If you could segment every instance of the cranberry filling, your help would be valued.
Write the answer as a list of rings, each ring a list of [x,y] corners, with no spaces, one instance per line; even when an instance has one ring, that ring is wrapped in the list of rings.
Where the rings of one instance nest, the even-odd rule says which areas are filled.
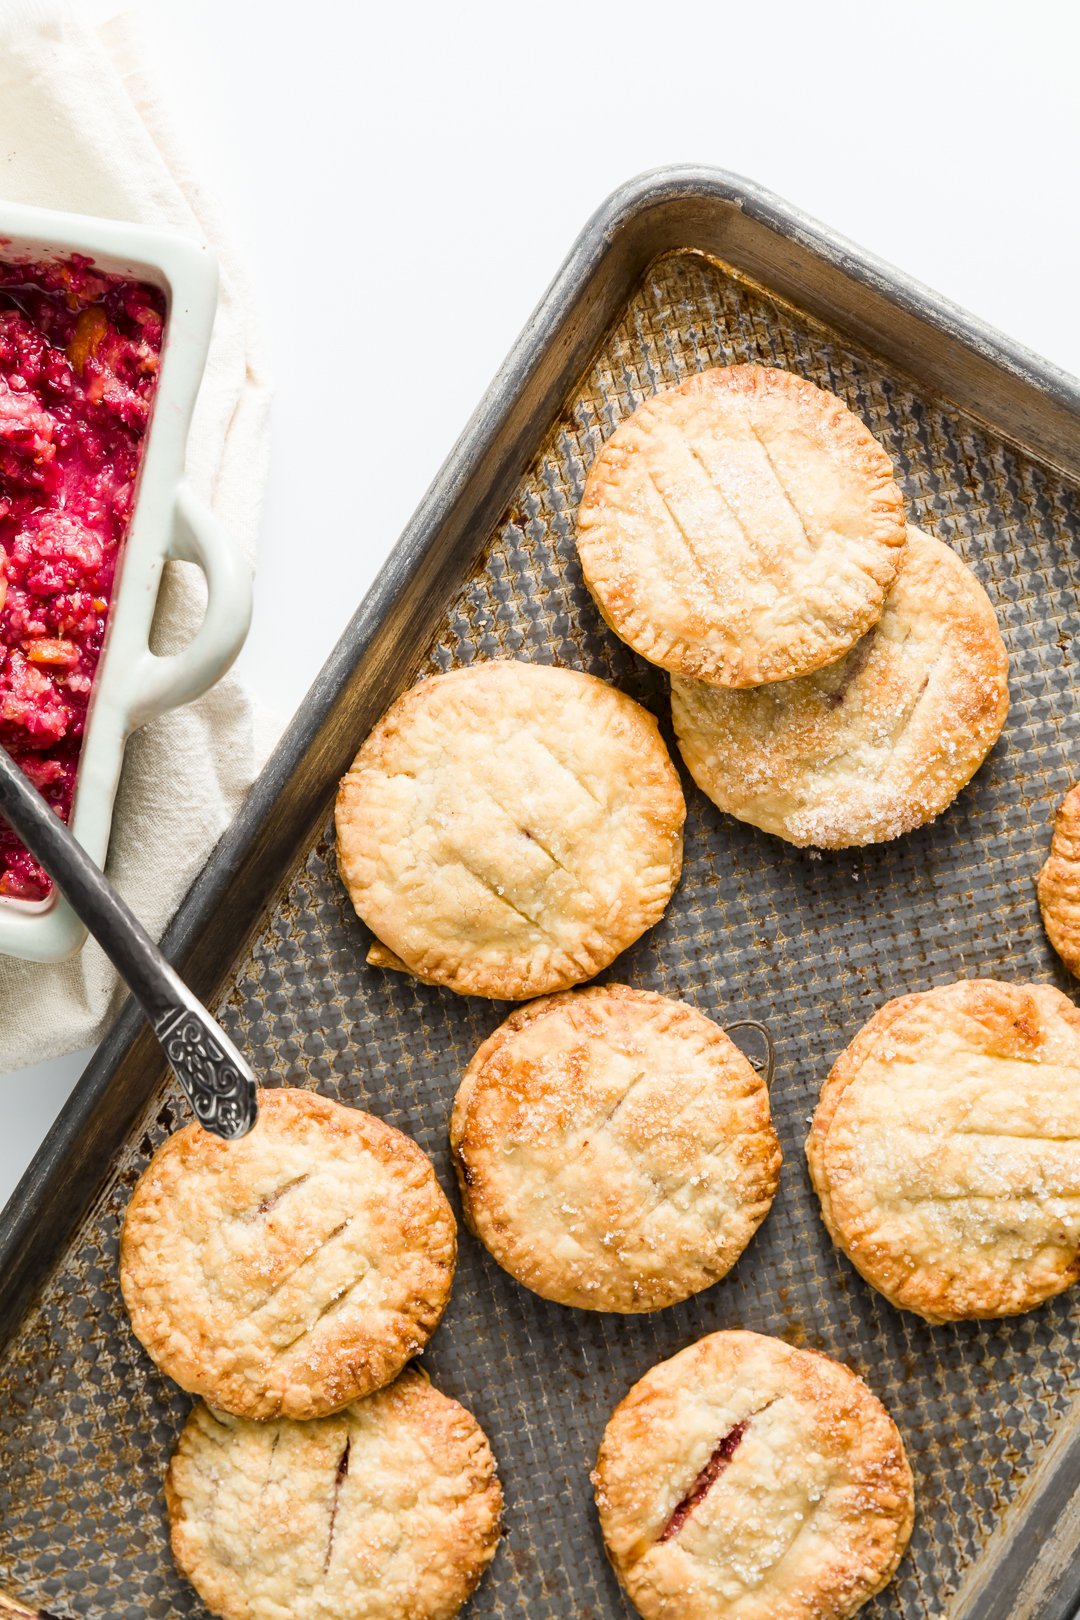
[[[749,1418],[738,1423],[720,1440],[705,1466],[698,1475],[689,1491],[676,1506],[658,1539],[661,1543],[676,1536],[695,1507],[699,1505],[734,1455],[749,1425]]]
[[[754,1419],[774,1403],[770,1401],[738,1423],[720,1439],[707,1462],[694,1481],[689,1490],[676,1506],[658,1538],[658,1542],[664,1542],[676,1536],[697,1506],[702,1502],[713,1485],[729,1464]]]
[[[338,1462],[333,1487],[327,1543],[323,1569],[324,1576],[328,1573],[332,1559],[334,1547],[334,1537],[342,1487],[348,1474],[351,1445],[351,1435],[346,1438],[345,1445]]]
[[[164,325],[164,295],[154,287],[96,271],[86,258],[40,264],[0,263],[0,740],[63,819],[70,815],[91,687],[99,661],[121,546],[129,524],[135,484],[157,381]],[[5,825],[0,822],[0,895],[36,901],[49,893],[50,881]]]
[[[875,647],[877,628],[876,624],[860,639],[846,656],[846,661],[841,680],[836,688],[825,693],[825,699],[828,706],[836,709],[842,705],[851,686],[865,667],[871,653]]]

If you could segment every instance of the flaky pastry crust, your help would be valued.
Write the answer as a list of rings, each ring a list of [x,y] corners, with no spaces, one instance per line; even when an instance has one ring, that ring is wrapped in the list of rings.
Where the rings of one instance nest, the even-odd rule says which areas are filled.
[[[590,468],[578,517],[577,544],[585,579],[608,625],[637,652],[662,667],[707,684],[738,688],[804,675],[843,655],[877,619],[900,564],[906,538],[903,502],[886,451],[836,396],[786,371],[752,364],[709,369],[647,400],[614,431]]]
[[[336,1415],[303,1423],[282,1419],[257,1423],[194,1407],[167,1472],[166,1495],[174,1558],[212,1613],[229,1620],[451,1620],[474,1589],[494,1555],[499,1538],[502,1497],[489,1444],[472,1415],[409,1369],[387,1388],[347,1406]]]
[[[749,1331],[714,1332],[654,1368],[632,1388],[607,1424],[593,1478],[605,1543],[618,1578],[645,1620],[846,1620],[891,1580],[909,1539],[914,1517],[913,1481],[899,1433],[878,1399],[853,1372],[821,1355]]]
[[[1052,986],[969,979],[893,1000],[878,1011],[839,1058],[823,1087],[807,1145],[809,1168],[829,1234],[867,1280],[894,1304],[934,1322],[1018,1314],[1063,1291],[1080,1276],[1080,1011]]]
[[[449,1297],[456,1258],[456,1223],[430,1162],[415,1141],[371,1115],[301,1089],[275,1088],[261,1091],[257,1126],[239,1142],[224,1142],[194,1123],[171,1136],[152,1158],[130,1201],[120,1241],[120,1282],[135,1334],[157,1365],[185,1389],[227,1412],[254,1419],[322,1416],[389,1382],[429,1340]]]
[[[454,1105],[450,1135],[466,1222],[502,1266],[529,1289],[567,1306],[629,1313],[656,1310],[708,1287],[731,1269],[767,1213],[778,1184],[781,1156],[764,1081],[720,1027],[687,1004],[624,985],[604,985],[542,999],[517,1010],[481,1045],[466,1071]]]
[[[366,740],[339,790],[336,814],[338,865],[354,906],[382,945],[377,960],[465,994],[517,1001],[560,990],[594,976],[661,917],[680,876],[685,805],[678,778],[653,717],[627,696],[590,675],[564,668],[495,660],[430,678],[399,697]]]
[[[734,693],[677,678],[672,679],[672,714],[680,752],[699,786],[718,807],[795,845],[834,849],[889,840],[928,822],[944,811],[980,766],[1002,731],[1009,705],[1007,656],[990,600],[974,575],[946,545],[912,527],[904,563],[877,625],[841,661],[801,679]]]
[[[1038,876],[1038,899],[1045,928],[1051,944],[1071,974],[1080,978],[1080,782],[1066,794],[1056,813],[1050,853]]]

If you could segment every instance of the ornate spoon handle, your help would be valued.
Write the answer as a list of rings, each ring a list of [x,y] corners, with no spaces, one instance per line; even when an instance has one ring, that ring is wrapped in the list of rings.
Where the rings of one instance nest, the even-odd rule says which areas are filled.
[[[257,1113],[257,1083],[253,1070],[217,1023],[184,984],[130,909],[5,751],[0,746],[0,812],[58,887],[123,977],[145,1013],[199,1121],[209,1131],[229,1140],[241,1137],[254,1125]]]

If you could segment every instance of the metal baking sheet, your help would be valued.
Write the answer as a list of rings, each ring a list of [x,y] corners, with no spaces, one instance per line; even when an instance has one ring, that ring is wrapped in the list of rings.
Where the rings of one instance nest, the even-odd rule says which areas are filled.
[[[1080,621],[1079,387],[747,183],[714,171],[672,170],[641,178],[614,195],[588,226],[173,928],[167,946],[266,1076],[373,1109],[418,1138],[452,1187],[445,1128],[464,1064],[507,1010],[365,967],[368,939],[335,877],[328,820],[334,785],[364,734],[393,696],[422,674],[500,655],[556,662],[596,672],[651,707],[670,738],[665,680],[607,633],[582,584],[571,536],[585,471],[600,442],[639,400],[709,364],[754,360],[785,366],[838,392],[889,447],[915,520],[955,547],[989,588],[1011,655],[1012,709],[1003,739],[956,805],[936,823],[890,845],[836,854],[802,853],[719,814],[686,779],[689,812],[684,879],[665,919],[604,975],[684,997],[718,1019],[765,1018],[777,1041],[773,1106],[786,1161],[771,1216],[731,1276],[692,1301],[646,1318],[570,1312],[522,1291],[465,1235],[451,1306],[424,1359],[433,1379],[473,1408],[492,1440],[507,1493],[506,1539],[469,1612],[493,1620],[606,1620],[631,1614],[603,1557],[587,1476],[610,1408],[649,1366],[710,1329],[742,1325],[824,1350],[860,1371],[900,1423],[916,1474],[918,1526],[897,1580],[864,1611],[873,1620],[1067,1620],[1080,1598],[1080,1519],[1069,1503],[1080,1480],[1074,1295],[1016,1320],[932,1328],[888,1306],[830,1247],[808,1184],[802,1148],[808,1118],[831,1060],[888,997],[975,973],[1067,984],[1043,938],[1032,888],[1056,805],[1080,759],[1073,667]],[[204,1610],[170,1565],[160,1481],[189,1401],[150,1366],[126,1327],[115,1271],[118,1227],[137,1174],[185,1113],[134,1013],[126,1011],[2,1218],[0,1246],[0,1584],[50,1610],[85,1616],[200,1616]]]

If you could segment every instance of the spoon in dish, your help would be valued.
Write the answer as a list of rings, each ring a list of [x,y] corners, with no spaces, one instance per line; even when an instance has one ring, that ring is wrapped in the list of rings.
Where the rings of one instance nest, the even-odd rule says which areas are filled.
[[[7,751],[0,746],[0,813],[54,882],[118,970],[144,1012],[199,1122],[208,1131],[227,1140],[241,1138],[253,1127],[257,1116],[257,1081],[253,1070],[212,1016],[191,993],[122,898],[29,781]]]

